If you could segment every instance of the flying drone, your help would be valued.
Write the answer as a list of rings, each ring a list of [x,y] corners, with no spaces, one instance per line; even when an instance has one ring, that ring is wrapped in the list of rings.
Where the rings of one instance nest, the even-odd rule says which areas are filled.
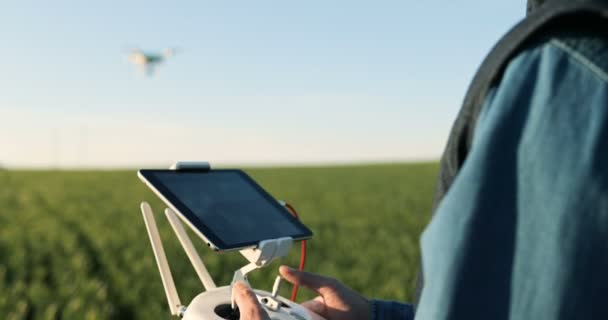
[[[159,52],[142,51],[141,49],[135,48],[136,49],[131,49],[128,55],[128,61],[132,64],[136,65],[145,75],[149,76],[153,76],[156,67],[168,59],[176,55],[177,50],[172,48],[167,48]]]

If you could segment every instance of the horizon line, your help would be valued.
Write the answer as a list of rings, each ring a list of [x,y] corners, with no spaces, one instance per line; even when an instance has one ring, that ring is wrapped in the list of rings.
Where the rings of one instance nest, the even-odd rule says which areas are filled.
[[[438,158],[418,158],[414,159],[390,159],[368,160],[324,161],[308,161],[294,162],[290,161],[282,162],[264,162],[260,161],[246,162],[222,161],[214,162],[210,162],[213,168],[228,168],[230,167],[260,169],[269,168],[311,168],[334,167],[364,166],[385,165],[414,164],[433,163],[437,163],[441,160]],[[23,166],[0,163],[0,170],[11,171],[112,171],[135,170],[147,168],[151,169],[168,168],[173,163],[163,164],[149,165],[142,164],[141,166],[121,165],[73,165],[69,166],[37,165],[27,165]],[[194,161],[192,160],[183,160],[186,161]]]

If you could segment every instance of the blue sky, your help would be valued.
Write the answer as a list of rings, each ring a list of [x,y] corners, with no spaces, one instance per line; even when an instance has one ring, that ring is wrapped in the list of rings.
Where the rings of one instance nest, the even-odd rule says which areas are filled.
[[[282,164],[402,161],[438,158],[467,86],[476,68],[495,41],[525,14],[525,1],[327,1],[215,1],[140,1],[65,1],[43,2],[16,1],[3,4],[0,13],[0,37],[3,41],[0,63],[0,163],[13,167],[139,167],[164,166],[176,159],[200,159],[222,164]],[[155,76],[148,79],[127,63],[127,51],[134,46],[148,51],[177,46],[179,54],[159,68]]]

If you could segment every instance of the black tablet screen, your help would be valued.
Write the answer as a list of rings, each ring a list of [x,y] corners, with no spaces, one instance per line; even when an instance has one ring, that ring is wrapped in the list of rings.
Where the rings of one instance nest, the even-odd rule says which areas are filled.
[[[262,240],[289,237],[296,239],[308,238],[313,234],[305,226],[295,219],[267,193],[242,171],[236,170],[214,170],[206,172],[184,172],[165,170],[142,170],[142,174],[149,177],[149,181],[195,226],[215,245],[222,250],[232,249],[255,245]]]

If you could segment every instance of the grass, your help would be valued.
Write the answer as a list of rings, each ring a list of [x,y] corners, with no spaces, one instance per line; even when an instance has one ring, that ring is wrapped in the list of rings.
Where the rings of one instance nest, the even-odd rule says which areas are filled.
[[[134,171],[0,171],[0,319],[145,319],[170,317],[168,308],[139,208],[140,200],[149,201],[155,210],[161,234],[182,302],[187,303],[203,289],[186,256],[161,213],[164,206],[137,178]],[[430,207],[437,165],[431,163],[334,167],[254,169],[245,170],[276,198],[286,200],[296,207],[303,221],[315,234],[309,245],[307,270],[335,277],[367,296],[395,300],[411,300],[419,259],[418,238],[430,216]],[[199,241],[195,241],[199,252],[217,283],[223,285],[229,283],[235,270],[247,262],[237,253],[215,254]],[[279,262],[255,272],[249,277],[255,288],[270,290]],[[290,256],[280,262],[296,266],[299,258],[299,250],[293,249]],[[312,293],[301,291],[299,301],[312,297]],[[281,295],[289,296],[289,288],[284,288]]]

